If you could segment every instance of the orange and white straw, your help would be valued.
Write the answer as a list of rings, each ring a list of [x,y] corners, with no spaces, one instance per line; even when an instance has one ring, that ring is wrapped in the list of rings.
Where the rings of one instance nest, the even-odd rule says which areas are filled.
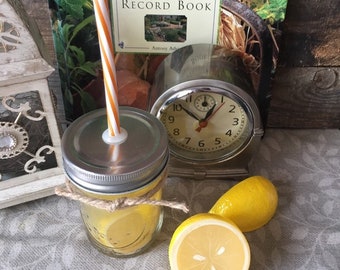
[[[114,54],[113,41],[111,29],[111,24],[109,10],[109,5],[107,0],[93,0],[96,22],[102,63],[104,84],[105,90],[106,104],[108,127],[107,135],[112,138],[116,137],[119,141],[118,137],[121,137],[121,133],[122,131],[120,126],[118,100],[118,89],[116,77],[116,71],[114,59]]]

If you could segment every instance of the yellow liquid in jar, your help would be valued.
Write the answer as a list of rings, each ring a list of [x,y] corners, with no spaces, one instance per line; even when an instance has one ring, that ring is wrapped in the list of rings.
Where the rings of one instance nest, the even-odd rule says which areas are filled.
[[[82,203],[81,206],[81,212],[84,223],[86,227],[88,236],[91,242],[101,251],[109,255],[120,256],[132,255],[140,251],[151,242],[155,235],[160,229],[162,221],[162,207],[159,206],[143,204],[129,207],[112,212],[110,212]],[[123,197],[137,197],[142,196],[147,192],[151,190],[167,175],[164,171],[157,179],[147,186],[132,192],[116,195],[102,195],[85,192],[87,196],[105,200],[114,200]],[[162,190],[160,189],[149,199],[156,200],[160,200],[162,196]]]

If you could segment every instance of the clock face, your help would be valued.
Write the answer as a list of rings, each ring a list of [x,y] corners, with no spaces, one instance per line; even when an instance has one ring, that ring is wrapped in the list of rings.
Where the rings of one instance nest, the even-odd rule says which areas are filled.
[[[208,91],[199,91],[197,92],[192,92],[183,96],[179,95],[170,102],[159,111],[159,118],[166,128],[168,132],[170,147],[174,155],[193,160],[217,160],[227,158],[246,145],[251,135],[253,127],[249,112],[238,100],[235,96],[225,93],[219,93]]]

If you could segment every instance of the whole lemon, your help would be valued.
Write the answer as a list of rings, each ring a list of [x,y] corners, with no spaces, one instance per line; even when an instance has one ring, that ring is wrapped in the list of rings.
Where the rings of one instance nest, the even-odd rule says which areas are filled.
[[[216,214],[231,220],[239,227],[242,232],[247,232],[255,230],[261,227],[271,220],[276,211],[278,203],[278,195],[275,186],[267,179],[261,176],[252,176],[238,183],[221,196],[208,213]]]

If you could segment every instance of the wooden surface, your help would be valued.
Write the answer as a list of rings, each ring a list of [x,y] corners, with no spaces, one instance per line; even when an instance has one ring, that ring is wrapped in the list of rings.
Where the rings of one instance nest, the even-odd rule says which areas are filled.
[[[340,83],[339,79],[340,67],[304,67],[302,68],[280,68],[277,72],[273,91],[267,126],[272,127],[307,128],[340,128]]]
[[[279,66],[272,87],[272,96],[267,125],[273,127],[306,128],[340,128],[340,82],[339,78],[340,70],[340,0],[312,0],[308,1],[300,0],[288,0],[286,19],[284,25],[279,62]]]
[[[284,28],[283,39],[281,45],[280,64],[287,67],[336,66],[340,66],[340,0],[288,0],[287,10]]]

